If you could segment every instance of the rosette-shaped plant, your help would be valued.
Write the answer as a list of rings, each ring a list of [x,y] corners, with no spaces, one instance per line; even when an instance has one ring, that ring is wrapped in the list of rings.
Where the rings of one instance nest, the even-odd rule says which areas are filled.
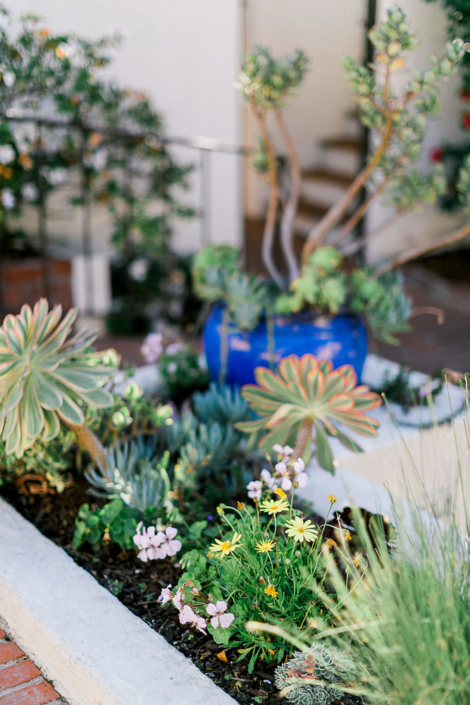
[[[310,458],[312,451],[312,430],[315,429],[316,458],[322,467],[334,473],[333,455],[328,440],[328,436],[336,438],[350,450],[362,451],[359,445],[337,427],[338,423],[364,436],[376,436],[379,422],[363,413],[380,405],[382,400],[365,385],[357,386],[357,377],[351,365],[345,365],[333,371],[331,361],[318,361],[315,356],[308,354],[300,358],[294,355],[284,358],[274,373],[263,367],[258,367],[254,372],[258,385],[247,385],[242,388],[242,396],[248,402],[251,409],[260,418],[253,421],[237,423],[236,427],[245,432],[256,433],[264,429],[269,432],[260,440],[260,448],[268,453],[275,444],[295,446],[294,457]]]
[[[275,676],[276,685],[280,691],[280,695],[295,705],[362,705],[363,698],[343,692],[342,688],[348,687],[353,678],[353,664],[345,655],[333,649],[314,643],[309,651],[294,653],[291,659],[276,669]]]
[[[7,315],[0,330],[0,429],[7,453],[21,457],[41,434],[44,441],[49,441],[58,435],[61,421],[76,433],[78,442],[89,451],[93,459],[104,458],[101,444],[84,423],[83,405],[89,404],[98,407],[107,407],[113,403],[113,396],[101,386],[104,380],[114,372],[115,368],[100,364],[101,355],[86,351],[96,336],[88,333],[81,333],[66,341],[78,311],[71,309],[61,322],[62,306],[55,306],[50,312],[47,300],[42,299],[32,308],[27,305],[23,306],[19,315]]]

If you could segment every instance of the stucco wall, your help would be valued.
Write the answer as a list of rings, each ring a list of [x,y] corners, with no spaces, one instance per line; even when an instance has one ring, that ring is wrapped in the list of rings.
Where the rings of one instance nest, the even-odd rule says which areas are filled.
[[[240,7],[238,0],[128,0],[5,0],[15,17],[31,11],[45,19],[45,25],[56,31],[75,31],[85,37],[96,38],[115,29],[124,35],[123,45],[116,53],[108,74],[122,85],[147,92],[164,118],[168,135],[180,137],[210,137],[232,144],[240,144],[240,118],[241,110],[233,84],[239,62]],[[212,239],[238,243],[241,239],[242,199],[241,186],[241,164],[238,156],[215,155],[212,166],[210,223]],[[73,235],[78,248],[79,218],[57,202],[51,207],[52,231],[56,238]],[[198,222],[176,225],[175,243],[180,251],[193,251],[200,246],[201,227]],[[97,249],[106,247],[107,225],[105,215],[97,213],[95,232]],[[182,194],[183,202],[200,207],[200,181],[197,173],[193,176],[191,192]],[[198,152],[178,146],[174,152],[186,163],[198,163]]]

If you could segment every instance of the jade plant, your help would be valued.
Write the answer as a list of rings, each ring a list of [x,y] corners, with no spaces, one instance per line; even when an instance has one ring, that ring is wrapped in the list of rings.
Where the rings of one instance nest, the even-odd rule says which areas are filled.
[[[270,451],[274,444],[294,446],[294,457],[300,457],[307,461],[312,455],[312,432],[315,431],[315,454],[319,465],[334,474],[334,461],[328,438],[337,438],[346,448],[359,452],[363,449],[341,429],[337,424],[362,435],[372,437],[377,435],[378,421],[364,413],[380,405],[382,400],[365,385],[357,386],[357,377],[352,367],[347,364],[333,371],[331,361],[319,361],[312,355],[308,354],[300,358],[294,355],[284,358],[274,373],[263,367],[255,368],[256,385],[245,385],[242,390],[242,396],[248,403],[250,408],[259,418],[251,421],[236,423],[237,428],[248,433],[267,432],[258,443],[263,451]]]
[[[113,404],[113,395],[103,387],[104,382],[115,372],[115,367],[102,364],[102,355],[89,351],[95,335],[83,331],[72,338],[68,337],[78,312],[73,308],[62,320],[62,308],[58,304],[50,312],[47,300],[42,299],[32,308],[27,305],[23,306],[19,315],[7,315],[0,330],[0,395],[1,401],[0,432],[7,454],[13,454],[20,458],[40,436],[46,442],[56,438],[62,424],[71,429],[75,434],[79,443],[88,451],[95,462],[99,459],[106,462],[101,442],[85,424],[84,406],[107,407]]]
[[[441,84],[455,73],[465,54],[463,42],[460,38],[448,43],[441,57],[432,56],[430,67],[423,71],[413,71],[405,84],[402,76],[410,54],[419,46],[403,11],[395,5],[387,11],[386,19],[370,30],[369,37],[374,49],[373,61],[363,66],[349,57],[344,60],[348,80],[363,125],[371,131],[371,150],[364,167],[347,189],[344,195],[312,229],[304,245],[299,264],[293,249],[293,222],[298,200],[301,176],[299,161],[283,117],[283,110],[289,98],[301,84],[309,62],[302,50],[283,58],[274,58],[265,47],[259,47],[246,58],[236,87],[249,102],[261,134],[261,150],[256,159],[257,169],[269,180],[270,194],[262,250],[264,264],[272,280],[269,285],[243,271],[231,248],[203,250],[197,257],[194,272],[197,294],[206,301],[222,301],[227,321],[242,330],[253,330],[264,316],[291,314],[310,310],[330,315],[350,311],[362,316],[373,334],[389,343],[396,343],[396,334],[406,331],[411,313],[411,300],[404,295],[402,279],[396,267],[456,242],[470,234],[470,219],[455,231],[373,266],[361,265],[355,256],[381,230],[369,231],[361,238],[353,239],[352,235],[379,196],[395,211],[394,218],[436,202],[446,189],[445,176],[441,165],[435,165],[429,173],[422,173],[416,166],[422,155],[428,119],[438,111]],[[290,172],[290,179],[281,178],[279,157],[269,130],[269,121],[273,116],[285,144]],[[457,182],[457,192],[466,212],[470,213],[470,158],[463,163]],[[273,258],[274,231],[279,214],[281,245],[289,277],[283,277]],[[368,190],[366,199],[359,202],[358,197],[364,187]]]

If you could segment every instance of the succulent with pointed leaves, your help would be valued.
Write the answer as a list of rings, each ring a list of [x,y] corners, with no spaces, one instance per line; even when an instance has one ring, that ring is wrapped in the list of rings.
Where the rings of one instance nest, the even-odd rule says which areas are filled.
[[[276,685],[280,691],[280,695],[295,705],[362,705],[363,701],[362,697],[343,692],[343,688],[348,688],[354,679],[354,672],[353,663],[343,654],[335,649],[318,644],[313,644],[309,650],[304,652],[295,652],[287,662],[276,669],[275,676]]]
[[[62,423],[74,431],[80,444],[87,450],[95,461],[103,455],[103,448],[98,440],[84,422],[83,404],[106,408],[113,403],[113,396],[102,387],[103,382],[115,372],[115,368],[101,364],[101,355],[87,350],[95,338],[93,334],[82,332],[66,341],[78,312],[72,308],[61,322],[62,306],[55,306],[50,312],[47,300],[42,298],[32,309],[28,305],[23,306],[19,315],[6,317],[0,330],[0,431],[8,453],[21,457],[41,434],[44,441],[49,441],[56,437]]]
[[[254,371],[258,385],[247,385],[242,388],[242,395],[252,410],[259,418],[253,421],[237,423],[236,428],[248,433],[257,433],[263,430],[268,431],[258,444],[262,450],[269,452],[274,444],[295,446],[293,455],[308,461],[312,453],[312,432],[315,428],[315,452],[318,463],[327,470],[334,474],[333,456],[328,440],[328,436],[337,438],[348,449],[360,452],[362,448],[338,427],[338,423],[359,434],[371,437],[376,436],[379,422],[363,413],[380,405],[382,400],[365,385],[357,386],[357,377],[351,365],[345,365],[333,371],[331,361],[318,361],[315,356],[308,354],[300,358],[294,355],[284,358],[274,373],[263,367],[259,367]]]

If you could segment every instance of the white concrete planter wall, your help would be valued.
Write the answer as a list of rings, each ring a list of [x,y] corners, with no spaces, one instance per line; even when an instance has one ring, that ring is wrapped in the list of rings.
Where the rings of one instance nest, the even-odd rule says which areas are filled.
[[[61,549],[49,540],[0,498],[0,616],[6,620],[18,644],[43,670],[46,676],[69,701],[70,705],[236,705],[235,701],[219,688],[161,636],[134,615]]]

